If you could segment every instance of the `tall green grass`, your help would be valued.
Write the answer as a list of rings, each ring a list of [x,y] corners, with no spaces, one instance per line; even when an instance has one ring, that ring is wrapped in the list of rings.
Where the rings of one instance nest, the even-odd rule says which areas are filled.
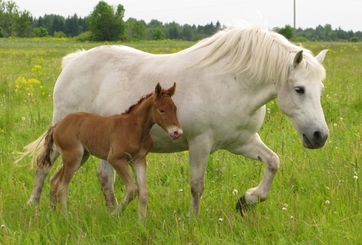
[[[345,43],[307,43],[303,45],[317,54],[321,49],[330,49],[324,63],[327,73],[322,101],[326,119],[330,130],[330,136],[325,147],[319,150],[308,150],[302,147],[300,136],[296,133],[288,119],[279,111],[276,100],[268,104],[268,113],[260,134],[265,143],[280,156],[281,166],[273,184],[269,199],[249,211],[243,219],[235,210],[236,201],[247,189],[257,185],[261,179],[264,169],[263,164],[220,150],[210,156],[206,176],[206,188],[202,199],[201,216],[197,219],[187,217],[190,199],[188,152],[169,154],[148,154],[148,183],[149,195],[148,216],[145,222],[138,221],[137,201],[132,202],[123,214],[114,217],[107,212],[96,174],[99,160],[91,158],[76,174],[71,183],[68,201],[68,217],[64,217],[60,212],[51,210],[49,202],[49,183],[47,178],[40,205],[28,208],[25,204],[31,193],[36,169],[29,169],[29,158],[16,165],[14,161],[22,147],[35,139],[48,128],[51,123],[53,86],[60,72],[60,61],[63,56],[77,49],[88,49],[103,43],[78,43],[68,39],[0,39],[0,176],[0,244],[227,244],[360,244],[362,235],[361,192],[361,154],[362,72],[362,45]],[[163,41],[130,43],[126,44],[151,53],[165,53],[176,52],[193,44],[188,42]],[[117,178],[115,187],[118,200],[122,198],[125,191],[121,182]],[[54,174],[60,164],[59,160],[50,175]]]

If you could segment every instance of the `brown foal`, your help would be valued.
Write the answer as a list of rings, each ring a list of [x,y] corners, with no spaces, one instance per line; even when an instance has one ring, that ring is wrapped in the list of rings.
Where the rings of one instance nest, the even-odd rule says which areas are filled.
[[[158,82],[154,92],[144,96],[139,101],[122,114],[105,117],[83,112],[71,113],[54,126],[49,129],[45,137],[44,148],[37,161],[37,165],[47,165],[48,173],[56,158],[60,153],[63,163],[62,167],[50,180],[51,184],[50,193],[52,206],[55,208],[59,201],[63,212],[66,212],[68,191],[68,186],[74,173],[84,164],[90,155],[106,160],[112,165],[120,177],[126,188],[126,195],[115,211],[117,213],[124,210],[129,203],[138,195],[139,201],[139,217],[146,217],[148,194],[146,183],[146,156],[153,145],[153,141],[150,135],[150,131],[153,125],[157,124],[167,132],[173,140],[179,139],[183,133],[176,114],[177,109],[171,98],[175,91],[176,84],[167,90],[162,88]],[[136,182],[132,178],[128,164],[132,167],[135,174]]]

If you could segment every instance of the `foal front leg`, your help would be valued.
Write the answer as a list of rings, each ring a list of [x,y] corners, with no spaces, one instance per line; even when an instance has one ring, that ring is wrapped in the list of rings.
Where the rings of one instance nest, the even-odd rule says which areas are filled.
[[[128,166],[128,157],[125,157],[121,158],[115,159],[111,162],[114,168],[120,177],[126,189],[126,194],[122,201],[115,211],[113,213],[117,214],[122,212],[133,199],[137,196],[138,192],[138,188],[131,175],[130,170]]]

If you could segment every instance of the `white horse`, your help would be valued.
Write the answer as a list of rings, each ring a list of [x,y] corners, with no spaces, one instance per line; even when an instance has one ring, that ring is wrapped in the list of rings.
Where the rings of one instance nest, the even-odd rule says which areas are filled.
[[[191,199],[190,212],[198,215],[200,210],[200,199],[204,191],[204,177],[209,154],[223,148],[235,154],[265,162],[265,173],[259,185],[250,189],[237,201],[237,208],[243,213],[245,206],[266,200],[275,175],[279,167],[279,157],[264,144],[257,133],[263,123],[266,103],[277,98],[280,109],[288,116],[297,131],[301,135],[304,148],[316,149],[323,147],[328,136],[328,131],[320,101],[323,86],[322,81],[325,77],[325,70],[321,64],[325,57],[326,50],[322,51],[315,57],[307,50],[292,44],[279,34],[259,28],[238,29],[234,28],[221,31],[189,48],[175,54],[159,55],[150,54],[124,46],[101,46],[85,51],[80,51],[67,55],[63,60],[63,69],[55,84],[54,93],[54,107],[52,124],[54,125],[71,112],[84,111],[102,115],[110,115],[123,112],[137,98],[153,89],[158,80],[165,86],[170,86],[176,81],[179,89],[173,99],[178,109],[178,117],[184,132],[183,138],[175,143],[171,141],[168,135],[159,127],[155,126],[150,132],[154,141],[152,152],[167,153],[189,150]],[[117,204],[114,193],[114,172],[109,162],[101,161],[98,171],[98,175],[108,208]],[[39,202],[42,188],[49,170],[38,165],[34,189],[28,203],[34,204]],[[27,146],[28,154],[34,154],[43,140],[43,136]]]

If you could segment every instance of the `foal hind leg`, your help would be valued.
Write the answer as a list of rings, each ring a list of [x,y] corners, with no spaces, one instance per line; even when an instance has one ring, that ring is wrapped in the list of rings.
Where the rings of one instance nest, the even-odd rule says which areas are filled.
[[[28,205],[32,205],[37,204],[39,203],[45,179],[50,171],[53,164],[59,155],[59,153],[56,148],[55,146],[54,148],[50,158],[51,159],[51,163],[45,163],[40,160],[45,158],[40,155],[45,153],[44,151],[40,154],[38,155],[37,160],[37,167],[34,186],[30,197],[27,202]]]
[[[79,168],[87,159],[89,155],[87,153],[83,155],[83,149],[79,149],[75,151],[66,152],[62,152],[62,156],[63,164],[62,168],[53,176],[51,178],[50,183],[51,181],[50,195],[52,207],[55,209],[57,205],[60,201],[61,209],[66,214],[67,208],[68,186],[74,174]]]
[[[264,175],[260,183],[257,187],[251,188],[247,190],[244,196],[240,197],[236,205],[236,209],[240,211],[242,216],[244,215],[245,209],[248,205],[253,205],[266,200],[272,184],[274,178],[279,168],[279,160],[278,156],[263,143],[260,138],[258,134],[255,134],[248,142],[247,144],[235,149],[228,149],[231,153],[241,154],[247,157],[258,160],[264,162],[265,166],[265,170]]]
[[[113,167],[106,161],[101,159],[100,164],[97,173],[98,174],[98,178],[100,182],[102,191],[104,195],[106,206],[111,210],[112,210],[116,207],[117,203],[114,192],[114,186],[115,176]]]
[[[122,201],[118,206],[117,208],[113,213],[117,214],[123,211],[132,200],[137,196],[138,192],[138,188],[131,175],[130,170],[128,166],[128,159],[126,158],[121,158],[123,159],[118,159],[113,161],[113,166],[116,171],[120,177],[122,181],[125,186],[126,192],[126,194]]]

